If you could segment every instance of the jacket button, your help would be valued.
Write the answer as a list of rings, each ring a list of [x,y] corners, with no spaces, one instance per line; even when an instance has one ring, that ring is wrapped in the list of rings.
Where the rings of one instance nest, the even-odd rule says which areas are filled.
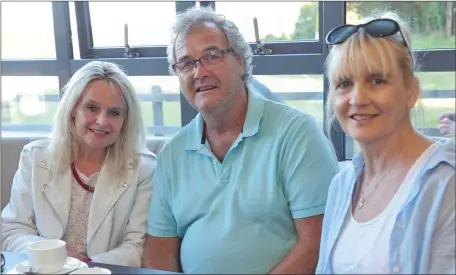
[[[400,268],[398,266],[394,266],[396,267],[393,267],[393,272],[396,273],[400,272]]]
[[[41,164],[42,166],[46,166],[48,164],[44,161],[42,161]]]
[[[133,168],[133,164],[131,161],[129,164],[128,162],[128,166],[131,170]]]
[[[47,184],[43,184],[43,189],[47,189],[48,188]]]
[[[125,189],[127,186],[127,184],[125,183],[122,185]]]

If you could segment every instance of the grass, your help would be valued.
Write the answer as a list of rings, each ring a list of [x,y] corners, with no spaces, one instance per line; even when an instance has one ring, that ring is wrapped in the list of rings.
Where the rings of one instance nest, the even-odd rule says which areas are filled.
[[[413,49],[426,49],[447,48],[455,48],[456,43],[455,38],[456,36],[453,36],[447,37],[440,33],[434,33],[436,34],[426,35],[418,34],[413,37]]]

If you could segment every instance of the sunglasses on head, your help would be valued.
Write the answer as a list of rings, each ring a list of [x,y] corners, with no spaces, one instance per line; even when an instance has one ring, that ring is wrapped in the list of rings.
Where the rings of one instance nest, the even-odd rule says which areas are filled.
[[[358,32],[359,29],[362,28],[366,31],[366,33],[373,37],[384,37],[393,35],[399,32],[402,38],[404,44],[410,52],[410,48],[408,47],[407,43],[398,23],[394,20],[384,18],[386,19],[376,19],[363,24],[355,25],[342,25],[335,28],[330,31],[326,37],[326,42],[328,46],[331,45],[341,44],[354,34]]]

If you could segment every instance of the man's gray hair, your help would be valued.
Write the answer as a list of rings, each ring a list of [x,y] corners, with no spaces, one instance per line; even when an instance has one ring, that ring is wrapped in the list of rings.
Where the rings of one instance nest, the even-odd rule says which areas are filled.
[[[230,48],[232,48],[236,54],[243,57],[244,61],[244,68],[245,72],[243,76],[244,83],[247,85],[251,79],[252,73],[252,58],[253,56],[250,47],[236,25],[232,22],[228,20],[222,15],[216,14],[212,8],[208,7],[201,7],[199,8],[193,7],[188,9],[184,12],[177,15],[172,30],[171,41],[167,48],[167,52],[169,69],[170,74],[175,75],[172,65],[176,62],[176,55],[175,48],[177,40],[191,31],[194,27],[199,26],[205,23],[214,23],[220,30],[224,32],[228,40]]]

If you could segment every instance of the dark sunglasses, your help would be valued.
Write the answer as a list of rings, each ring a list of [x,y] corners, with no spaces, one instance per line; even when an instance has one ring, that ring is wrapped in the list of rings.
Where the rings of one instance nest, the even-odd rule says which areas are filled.
[[[384,18],[386,19],[376,19],[363,24],[355,25],[342,25],[335,28],[330,31],[326,37],[326,42],[328,46],[331,45],[340,44],[346,41],[349,37],[358,32],[359,29],[362,28],[372,37],[384,37],[393,35],[399,32],[402,38],[404,44],[410,52],[411,49],[408,47],[407,43],[398,23],[394,20]]]
[[[1,254],[1,272],[3,273],[4,272],[4,268],[6,263],[5,258],[3,254]]]

